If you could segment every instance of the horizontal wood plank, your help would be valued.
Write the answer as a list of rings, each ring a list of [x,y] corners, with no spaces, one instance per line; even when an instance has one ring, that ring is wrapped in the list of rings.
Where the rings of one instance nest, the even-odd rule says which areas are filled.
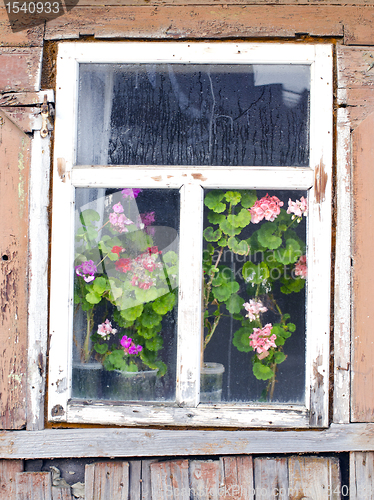
[[[6,9],[3,2],[0,7],[0,40],[1,52],[6,47],[42,47],[43,43],[43,38],[44,28],[43,24],[27,29],[15,32],[12,31]]]
[[[243,431],[165,430],[117,428],[71,429],[48,429],[41,431],[0,432],[0,459],[29,459],[83,457],[144,457],[171,456],[183,456],[232,455],[234,449],[236,455],[287,453],[310,453],[360,451],[374,451],[374,424],[333,424],[328,430],[296,431],[275,431],[265,430]]]

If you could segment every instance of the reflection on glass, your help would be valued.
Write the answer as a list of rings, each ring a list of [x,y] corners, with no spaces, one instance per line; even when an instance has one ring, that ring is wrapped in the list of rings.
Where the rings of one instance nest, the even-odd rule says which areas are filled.
[[[301,65],[157,64],[80,64],[78,126],[78,164],[151,165],[232,165],[307,166],[309,161],[309,101],[310,75],[309,66]]]
[[[176,323],[178,267],[179,192],[174,190],[130,189],[88,189],[76,189],[74,296],[74,323],[72,383],[72,396],[78,398],[144,401],[175,400],[176,344]]]
[[[234,401],[238,402],[263,401],[304,403],[305,393],[305,286],[307,277],[306,240],[307,192],[298,191],[275,191],[271,192],[210,190],[205,192],[204,250],[203,257],[204,281],[203,295],[204,323],[204,360],[201,377],[201,402]]]

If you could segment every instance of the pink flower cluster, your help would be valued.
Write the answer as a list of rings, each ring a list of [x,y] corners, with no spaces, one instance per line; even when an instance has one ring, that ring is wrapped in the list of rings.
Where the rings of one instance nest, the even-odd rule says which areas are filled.
[[[268,310],[262,303],[261,301],[257,301],[250,299],[250,301],[246,303],[242,304],[248,313],[245,317],[248,317],[250,321],[254,321],[258,319],[259,319],[259,314]]]
[[[307,214],[307,200],[302,196],[299,201],[298,199],[294,202],[290,199],[289,198],[288,205],[287,214],[293,214],[292,219],[296,217],[301,220],[302,216],[306,216]]]
[[[251,340],[249,344],[259,355],[260,353],[259,359],[263,359],[268,356],[268,352],[271,347],[276,347],[275,341],[276,339],[276,334],[271,335],[272,325],[273,324],[269,323],[262,328],[254,328],[252,333],[249,337]]]
[[[142,189],[136,189],[138,188],[130,189],[132,188],[127,188],[122,190],[122,194],[123,198],[129,198],[136,199],[140,192],[142,192]]]
[[[119,259],[115,264],[116,270],[125,273],[131,271],[133,275],[131,282],[132,286],[136,286],[142,289],[148,289],[156,284],[156,280],[147,274],[147,271],[151,273],[155,270],[162,268],[161,262],[157,262],[159,252],[157,246],[153,246],[148,248],[146,252],[144,252],[134,259],[124,258]]]
[[[256,224],[263,220],[264,218],[268,221],[274,221],[276,217],[280,214],[280,207],[282,207],[284,203],[275,196],[271,196],[267,195],[259,200],[257,200],[252,208],[248,209],[252,215],[251,221]]]
[[[82,264],[75,267],[75,271],[78,276],[82,276],[85,282],[89,283],[95,279],[95,273],[97,272],[97,268],[93,261],[89,260],[82,263]]]
[[[125,354],[130,355],[136,355],[140,353],[143,349],[142,345],[137,345],[133,342],[132,338],[126,336],[126,335],[124,336],[123,336],[120,342],[122,346],[124,349]]]
[[[302,279],[306,279],[307,277],[307,270],[306,255],[302,256],[301,256],[298,261],[295,265],[295,274],[296,276],[300,276]]]
[[[124,208],[120,202],[112,206],[113,212],[109,214],[109,219],[112,229],[120,233],[128,232],[128,228],[126,226],[133,224],[133,221],[127,218],[124,212]]]
[[[97,334],[106,339],[106,340],[110,338],[110,335],[114,335],[117,333],[117,329],[112,328],[111,322],[107,319],[102,324],[98,325],[98,327]]]

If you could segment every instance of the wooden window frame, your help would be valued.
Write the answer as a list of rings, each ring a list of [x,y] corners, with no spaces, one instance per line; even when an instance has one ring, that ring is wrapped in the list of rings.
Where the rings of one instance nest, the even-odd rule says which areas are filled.
[[[165,425],[200,427],[232,427],[239,428],[266,427],[298,428],[328,427],[330,317],[332,133],[332,45],[279,44],[182,42],[112,42],[88,44],[80,42],[60,44],[57,59],[57,79],[53,187],[50,325],[48,419],[55,422],[140,426]],[[310,126],[310,167],[194,167],[75,165],[76,149],[78,66],[83,62],[103,63],[150,62],[244,64],[308,64],[311,68]],[[71,400],[71,332],[73,304],[72,289],[74,210],[74,187],[180,188],[181,199],[180,261],[191,262],[191,266],[181,266],[179,294],[184,297],[178,313],[177,404],[136,404]],[[307,320],[305,404],[198,404],[199,383],[201,311],[201,267],[202,245],[202,226],[203,188],[254,189],[286,189],[309,190]],[[195,274],[189,271],[195,265]]]

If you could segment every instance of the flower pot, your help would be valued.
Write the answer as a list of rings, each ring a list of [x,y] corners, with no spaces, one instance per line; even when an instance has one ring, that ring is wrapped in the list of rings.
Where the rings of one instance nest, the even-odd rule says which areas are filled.
[[[149,370],[134,372],[128,372],[117,370],[111,371],[104,371],[103,384],[103,399],[130,401],[151,401],[155,400],[155,389],[157,374],[158,370]]]
[[[103,372],[102,365],[98,363],[88,363],[84,364],[74,364],[72,371],[72,398],[97,399],[101,398],[102,388],[102,374]]]
[[[224,366],[219,363],[208,362],[203,364],[201,371],[200,382],[200,402],[220,402],[222,397],[222,386],[223,374],[225,370]]]

